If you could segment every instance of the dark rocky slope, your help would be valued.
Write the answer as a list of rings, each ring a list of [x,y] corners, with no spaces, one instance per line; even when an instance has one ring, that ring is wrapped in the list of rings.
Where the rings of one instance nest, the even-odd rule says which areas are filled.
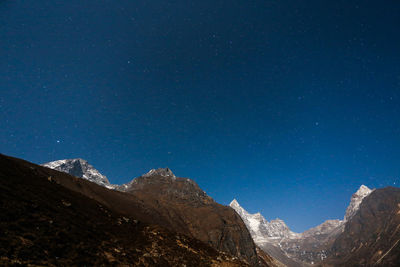
[[[360,208],[346,224],[344,232],[339,235],[334,242],[330,250],[330,257],[322,263],[325,266],[400,266],[400,188],[386,187],[388,188],[378,189],[374,191],[362,201]]]
[[[83,179],[77,178],[64,173],[40,166],[21,160],[1,155],[1,160],[5,169],[8,164],[18,164],[22,166],[30,171],[33,176],[45,177],[47,181],[51,180],[51,184],[60,186],[78,193],[97,201],[105,208],[122,216],[133,218],[146,224],[159,225],[164,229],[182,234],[191,238],[199,239],[198,233],[205,234],[210,239],[202,240],[204,243],[209,244],[215,249],[224,251],[254,266],[267,264],[257,256],[254,243],[252,241],[250,235],[239,217],[230,208],[217,204],[208,197],[212,204],[208,209],[197,207],[201,212],[201,216],[195,212],[200,220],[208,222],[204,225],[210,227],[205,231],[199,229],[190,233],[188,226],[182,224],[180,229],[175,223],[182,220],[186,215],[178,213],[184,210],[177,209],[178,214],[172,216],[152,203],[139,195],[132,193],[126,193],[108,189]],[[196,205],[191,205],[189,209],[183,209],[188,213],[192,212],[191,207],[196,209]],[[24,186],[23,181],[19,186]],[[221,217],[217,214],[221,211]],[[171,205],[175,205],[172,201]],[[211,240],[215,240],[214,244]]]
[[[57,181],[62,180],[71,184],[75,182],[73,177],[17,159],[0,155],[0,211],[1,215],[0,228],[0,266],[29,265],[66,266],[77,265],[82,266],[86,265],[141,266],[175,266],[179,265],[194,266],[245,266],[246,264],[227,254],[218,251],[206,244],[188,236],[176,233],[156,225],[150,225],[136,220],[135,216],[127,216],[107,207],[88,197],[68,189]],[[86,187],[85,191],[91,191],[90,186],[94,185],[93,191],[97,190],[97,186],[85,180],[83,184],[77,183],[78,187]]]
[[[136,218],[144,222],[157,224],[177,232],[182,233],[200,240],[215,248],[240,258],[255,266],[259,264],[255,245],[246,227],[239,216],[229,207],[223,206],[215,202],[200,189],[194,181],[186,178],[176,178],[169,169],[158,169],[132,180],[129,184],[113,187],[118,190],[108,190],[101,186],[96,186],[92,183],[88,184],[84,179],[63,179],[59,176],[58,182],[68,188],[86,195],[99,201],[106,206],[126,215],[134,214]],[[45,169],[50,173],[55,170]]]
[[[164,169],[153,170],[147,174],[135,179],[125,187],[125,191],[131,194],[152,209],[158,212],[159,216],[166,221],[158,221],[162,226],[170,227],[176,231],[192,236],[208,244],[217,249],[239,257],[246,260],[253,265],[258,265],[257,253],[255,245],[245,225],[239,215],[231,208],[218,204],[211,198],[191,179],[175,177],[168,168]]]

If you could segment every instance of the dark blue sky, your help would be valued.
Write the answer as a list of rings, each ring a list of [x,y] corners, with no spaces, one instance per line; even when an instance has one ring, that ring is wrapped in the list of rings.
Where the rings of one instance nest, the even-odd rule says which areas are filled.
[[[0,1],[0,152],[38,163],[67,158],[84,157],[109,178],[112,183],[124,183],[152,168],[169,166],[177,176],[191,177],[211,196],[220,203],[227,204],[235,197],[250,212],[260,211],[268,220],[280,217],[295,231],[302,231],[327,219],[342,218],[351,195],[362,184],[372,187],[397,186],[400,180],[400,1],[300,1],[292,0],[270,1],[141,1],[115,0],[103,1],[53,0],[31,1]]]

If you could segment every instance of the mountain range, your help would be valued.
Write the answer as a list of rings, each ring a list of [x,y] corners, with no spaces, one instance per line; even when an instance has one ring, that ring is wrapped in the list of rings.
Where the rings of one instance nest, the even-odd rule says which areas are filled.
[[[328,220],[319,225],[308,230],[302,233],[295,233],[290,230],[283,220],[277,219],[268,222],[260,213],[250,214],[244,209],[240,205],[235,198],[230,205],[242,218],[249,230],[255,243],[265,251],[286,264],[295,266],[302,265],[313,264],[324,260],[328,255],[327,245],[339,234],[343,232],[344,226],[348,220],[350,220],[358,210],[362,200],[366,197],[373,191],[364,185],[361,185],[359,189],[352,195],[350,203],[347,209],[343,220]]]
[[[281,219],[267,221],[260,213],[250,214],[234,199],[229,206],[218,204],[199,187],[192,179],[176,177],[169,168],[154,169],[122,185],[111,185],[107,178],[85,160],[81,159],[56,160],[39,166],[16,158],[0,155],[0,183],[1,191],[0,198],[2,218],[1,253],[0,264],[5,265],[122,265],[145,266],[275,266],[397,266],[400,262],[400,189],[391,187],[373,190],[363,186],[354,194],[342,220],[329,220],[302,233],[293,233]]]
[[[234,199],[230,205],[242,218],[257,245],[271,256],[288,266],[311,266],[315,265],[328,266],[369,266],[373,265],[398,266],[399,262],[400,218],[400,190],[396,188],[388,188],[372,190],[362,184],[359,189],[351,197],[350,203],[346,210],[343,220],[329,220],[302,233],[294,233],[287,226],[284,221],[277,219],[268,222],[260,213],[250,214]],[[385,246],[382,242],[388,242]]]

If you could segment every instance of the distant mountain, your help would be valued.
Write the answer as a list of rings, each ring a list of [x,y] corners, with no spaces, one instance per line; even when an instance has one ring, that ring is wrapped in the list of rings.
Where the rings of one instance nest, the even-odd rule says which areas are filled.
[[[368,187],[362,185],[352,197],[350,204],[347,209],[344,220],[328,220],[321,224],[302,233],[293,233],[282,220],[278,219],[268,222],[260,213],[250,214],[240,206],[238,202],[234,199],[230,205],[242,218],[249,230],[255,243],[266,252],[280,261],[290,266],[297,266],[301,265],[314,264],[323,260],[329,256],[329,248],[339,234],[343,231],[345,223],[348,220],[356,213],[362,200],[372,192]]]
[[[54,161],[42,164],[42,166],[57,170],[63,172],[67,173],[73,176],[80,177],[108,188],[113,190],[114,186],[110,184],[106,176],[103,175],[85,160],[78,158],[76,159],[67,159]]]
[[[297,237],[299,234],[292,232],[287,226],[283,220],[278,219],[272,220],[269,223],[260,213],[250,214],[244,209],[240,205],[235,198],[230,204],[230,205],[241,217],[245,223],[249,230],[252,235],[254,242],[259,245],[274,239],[293,238]]]

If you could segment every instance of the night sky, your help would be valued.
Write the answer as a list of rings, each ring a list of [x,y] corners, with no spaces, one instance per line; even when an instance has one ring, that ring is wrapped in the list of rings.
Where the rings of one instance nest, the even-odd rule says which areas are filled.
[[[69,158],[84,158],[109,178],[111,183],[125,183],[153,168],[168,166],[178,176],[193,178],[209,195],[222,204],[228,204],[234,197],[250,212],[260,211],[268,220],[280,217],[295,231],[303,231],[328,219],[342,218],[351,196],[362,183],[373,188],[400,185],[400,1],[323,1],[319,0],[239,1],[207,1],[50,0],[34,1],[0,1],[0,152],[37,163]]]

